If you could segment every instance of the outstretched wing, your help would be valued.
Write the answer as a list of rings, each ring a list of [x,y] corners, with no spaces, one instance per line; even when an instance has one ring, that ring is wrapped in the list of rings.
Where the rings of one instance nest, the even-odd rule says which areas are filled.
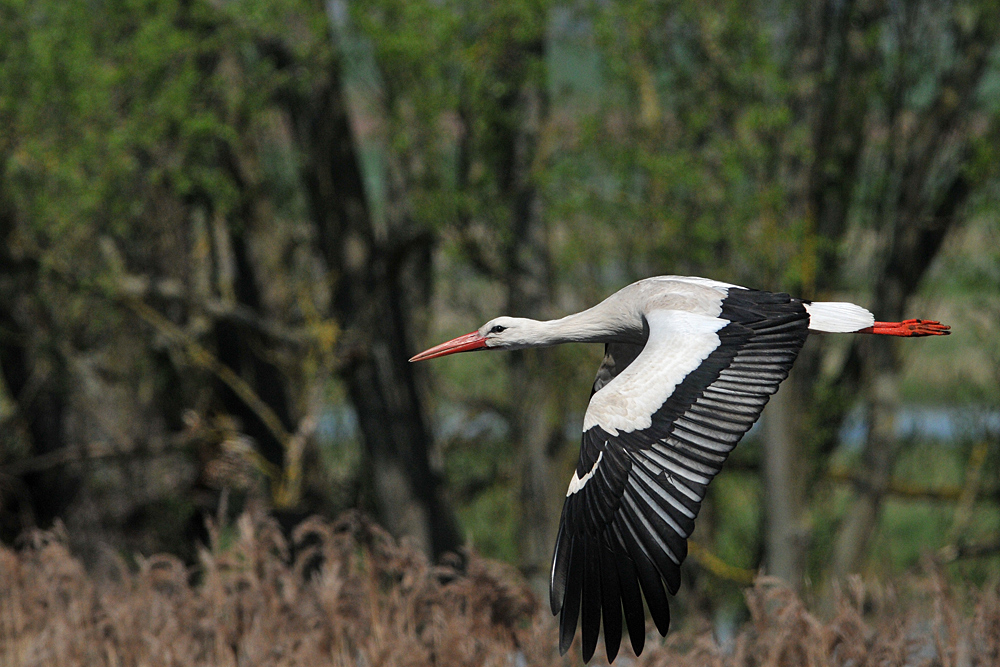
[[[809,316],[802,302],[784,295],[732,287],[717,317],[665,310],[648,313],[649,339],[635,360],[604,359],[586,415],[580,458],[565,500],[551,571],[550,600],[553,613],[560,615],[560,652],[568,651],[581,618],[584,660],[593,657],[602,620],[609,662],[616,656],[621,642],[623,612],[634,652],[640,654],[645,638],[644,598],[659,632],[665,636],[671,619],[665,590],[674,595],[680,586],[680,565],[687,554],[687,544],[708,485],[788,373],[808,334]]]

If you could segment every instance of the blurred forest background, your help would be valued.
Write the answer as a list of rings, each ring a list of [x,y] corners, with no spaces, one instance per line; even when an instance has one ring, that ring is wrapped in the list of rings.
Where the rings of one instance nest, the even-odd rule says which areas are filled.
[[[243,509],[263,506],[288,527],[307,516],[359,508],[433,558],[464,547],[511,564],[543,591],[563,495],[577,457],[582,416],[602,350],[587,346],[464,356],[411,366],[411,354],[503,314],[549,319],[587,307],[635,279],[661,274],[699,275],[816,299],[856,301],[886,320],[928,316],[954,326],[949,338],[904,341],[844,336],[812,337],[790,377],[712,486],[694,537],[679,606],[723,620],[746,614],[740,594],[760,568],[819,600],[848,573],[895,577],[931,558],[954,580],[982,583],[1000,575],[1000,4],[992,0],[653,1],[432,0],[1,0],[0,28],[0,538],[9,545],[29,528],[63,521],[73,551],[97,571],[113,552],[129,558],[164,551],[193,562],[210,516],[224,538]]]

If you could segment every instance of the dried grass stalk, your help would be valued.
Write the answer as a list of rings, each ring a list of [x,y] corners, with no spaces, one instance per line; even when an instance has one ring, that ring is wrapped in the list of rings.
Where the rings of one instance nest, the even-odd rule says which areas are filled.
[[[209,525],[211,538],[194,569],[166,554],[140,559],[136,569],[119,562],[118,569],[96,581],[68,551],[62,529],[30,534],[17,550],[0,547],[0,667],[83,665],[129,666],[256,665],[292,666],[553,665],[581,664],[575,648],[565,659],[557,656],[555,625],[519,574],[507,565],[471,556],[463,573],[448,565],[431,566],[416,550],[400,544],[358,513],[348,513],[334,523],[313,517],[297,527],[287,541],[275,522],[265,517],[242,516],[230,541]],[[707,623],[691,623],[662,642],[652,631],[640,660],[624,649],[618,664],[732,667],[939,665],[969,667],[1000,664],[1000,592],[995,585],[959,598],[939,573],[912,584],[903,605],[895,589],[850,580],[838,596],[832,619],[820,620],[780,581],[760,577],[746,595],[751,618],[729,645],[718,646]]]

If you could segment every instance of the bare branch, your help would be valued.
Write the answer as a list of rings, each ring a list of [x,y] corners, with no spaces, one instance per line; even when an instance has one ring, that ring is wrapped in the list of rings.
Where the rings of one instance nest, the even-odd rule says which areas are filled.
[[[253,330],[273,340],[301,348],[309,342],[310,337],[297,328],[291,328],[273,320],[263,317],[247,306],[228,300],[219,299],[195,300],[189,297],[180,281],[137,274],[128,274],[121,277],[117,282],[116,288],[119,295],[128,299],[144,300],[150,296],[170,301],[180,301],[193,310],[199,310],[217,320],[228,321]]]
[[[269,405],[260,398],[250,385],[230,368],[222,363],[208,350],[199,343],[189,334],[157,311],[141,301],[133,299],[125,299],[124,303],[142,319],[171,341],[182,346],[188,358],[195,364],[208,370],[231,389],[257,416],[287,453],[291,449],[293,435],[286,431],[279,417]],[[281,479],[281,471],[269,470],[269,476]]]
[[[884,489],[880,489],[886,495],[909,500],[926,500],[944,502],[958,502],[962,500],[966,488],[962,485],[951,485],[932,488],[914,485],[901,481],[893,480],[888,483]],[[859,489],[865,490],[870,487],[870,482],[866,477],[844,469],[831,469],[826,476],[835,483],[849,483]],[[974,497],[978,501],[984,501],[995,500],[1000,489],[992,488],[980,490]]]

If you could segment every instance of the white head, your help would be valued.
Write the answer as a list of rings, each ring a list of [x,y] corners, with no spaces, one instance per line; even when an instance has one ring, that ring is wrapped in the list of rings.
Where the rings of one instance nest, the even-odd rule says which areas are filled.
[[[486,349],[517,350],[546,344],[542,323],[532,319],[502,316],[491,320],[478,329],[478,333],[484,340]]]
[[[546,324],[535,320],[503,316],[489,321],[478,330],[431,348],[413,357],[409,361],[417,361],[434,358],[460,352],[489,349],[513,350],[551,344],[559,342],[551,338],[546,329]]]

